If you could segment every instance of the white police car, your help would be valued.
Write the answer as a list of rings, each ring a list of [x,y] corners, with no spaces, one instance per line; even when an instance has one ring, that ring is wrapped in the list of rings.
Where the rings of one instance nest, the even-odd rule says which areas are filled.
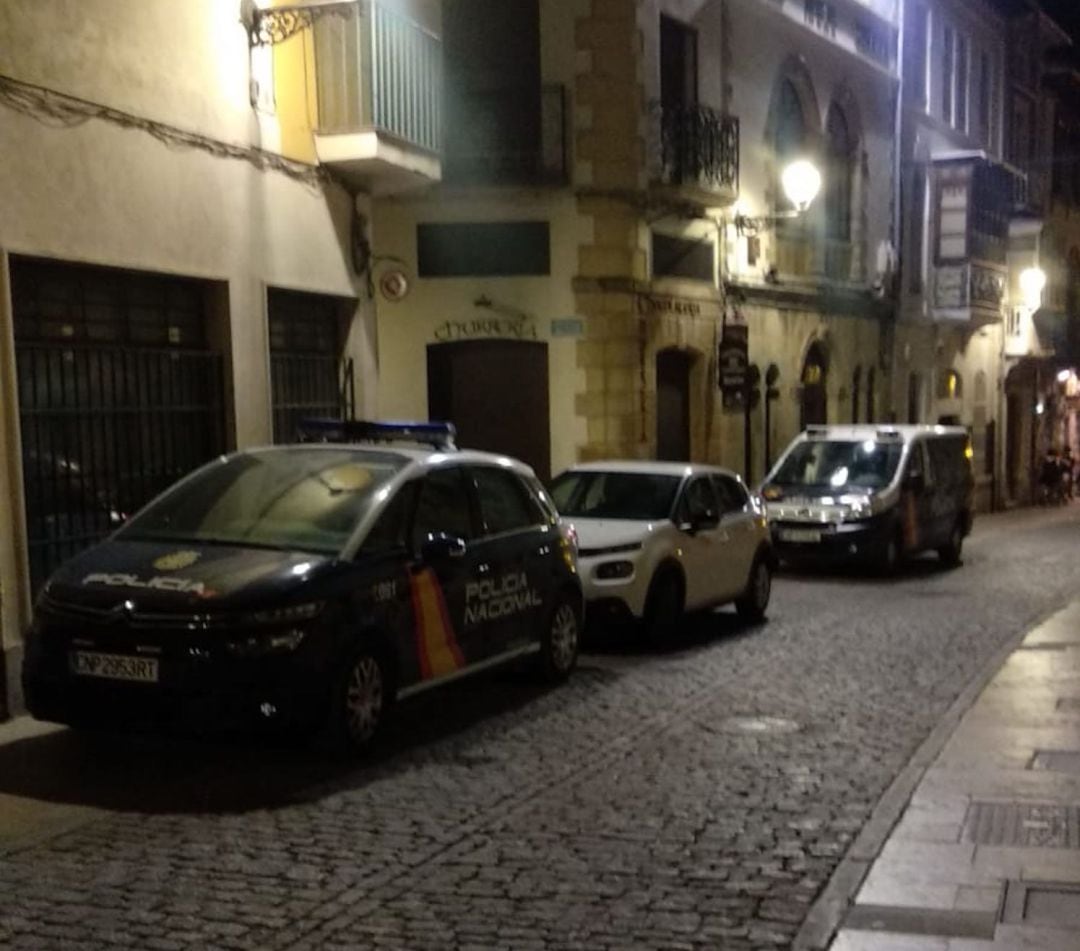
[[[641,621],[652,638],[660,640],[671,635],[684,612],[734,602],[740,615],[755,622],[765,619],[775,562],[763,502],[746,488],[739,476],[722,468],[695,464],[627,461],[586,463],[571,468],[553,480],[551,494],[564,520],[572,525],[578,537],[580,567],[589,614]]]
[[[520,656],[534,655],[541,670],[552,678],[565,678],[576,662],[583,603],[573,540],[530,468],[508,457],[454,449],[452,426],[322,421],[307,426],[319,442],[246,450],[216,459],[167,490],[110,537],[64,564],[50,579],[38,600],[22,673],[27,706],[37,718],[75,724],[103,722],[123,726],[161,719],[217,726],[250,721],[312,726],[328,720],[341,740],[360,748],[374,737],[392,700]]]

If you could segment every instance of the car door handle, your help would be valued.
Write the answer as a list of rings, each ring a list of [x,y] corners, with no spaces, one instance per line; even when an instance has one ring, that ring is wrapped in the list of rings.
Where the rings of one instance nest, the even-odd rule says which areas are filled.
[[[476,570],[478,574],[483,575],[490,573],[491,569],[490,564],[486,563],[481,563],[477,565]]]

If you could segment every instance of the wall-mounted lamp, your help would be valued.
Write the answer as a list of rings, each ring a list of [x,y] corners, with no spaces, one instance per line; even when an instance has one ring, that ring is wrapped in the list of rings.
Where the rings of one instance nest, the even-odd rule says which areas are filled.
[[[1042,299],[1042,294],[1047,282],[1047,277],[1044,271],[1038,267],[1029,267],[1019,274],[1019,285],[1025,307],[1032,311],[1036,311],[1041,307]]]
[[[781,184],[788,201],[793,205],[792,209],[771,215],[753,217],[740,214],[735,215],[734,222],[739,235],[752,234],[766,229],[780,220],[796,218],[807,210],[820,191],[822,184],[822,175],[813,163],[805,159],[800,159],[787,164],[781,175]]]

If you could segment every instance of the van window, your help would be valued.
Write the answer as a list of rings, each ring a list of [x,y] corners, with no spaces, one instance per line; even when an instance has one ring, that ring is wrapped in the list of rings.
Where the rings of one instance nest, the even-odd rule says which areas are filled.
[[[954,486],[963,483],[966,464],[965,452],[966,440],[962,437],[954,436],[931,439],[927,444],[930,458],[930,465],[935,482],[948,486]]]
[[[796,443],[785,457],[772,480],[772,484],[787,487],[818,488],[832,492],[882,489],[891,482],[897,470],[902,454],[902,445],[899,441],[865,440],[820,440],[814,439]]]

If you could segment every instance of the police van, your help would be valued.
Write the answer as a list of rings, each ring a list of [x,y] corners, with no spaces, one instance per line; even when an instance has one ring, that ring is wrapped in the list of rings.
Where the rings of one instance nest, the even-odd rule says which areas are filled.
[[[22,672],[27,706],[37,718],[77,725],[103,722],[120,726],[162,720],[221,726],[257,722],[313,727],[326,722],[339,740],[360,749],[374,738],[393,700],[515,658],[530,656],[545,676],[564,679],[576,663],[583,606],[574,539],[530,468],[505,456],[456,449],[450,424],[385,424],[308,420],[305,443],[240,451],[213,461],[171,487],[102,543],[69,560],[47,582],[36,604]]]
[[[963,427],[907,425],[887,426],[855,425],[851,426],[810,426],[791,443],[765,478],[761,488],[777,553],[785,561],[815,563],[846,561],[876,564],[884,573],[893,571],[901,559],[925,551],[935,551],[948,566],[960,564],[964,538],[971,532],[974,517],[972,451],[967,431]]]

